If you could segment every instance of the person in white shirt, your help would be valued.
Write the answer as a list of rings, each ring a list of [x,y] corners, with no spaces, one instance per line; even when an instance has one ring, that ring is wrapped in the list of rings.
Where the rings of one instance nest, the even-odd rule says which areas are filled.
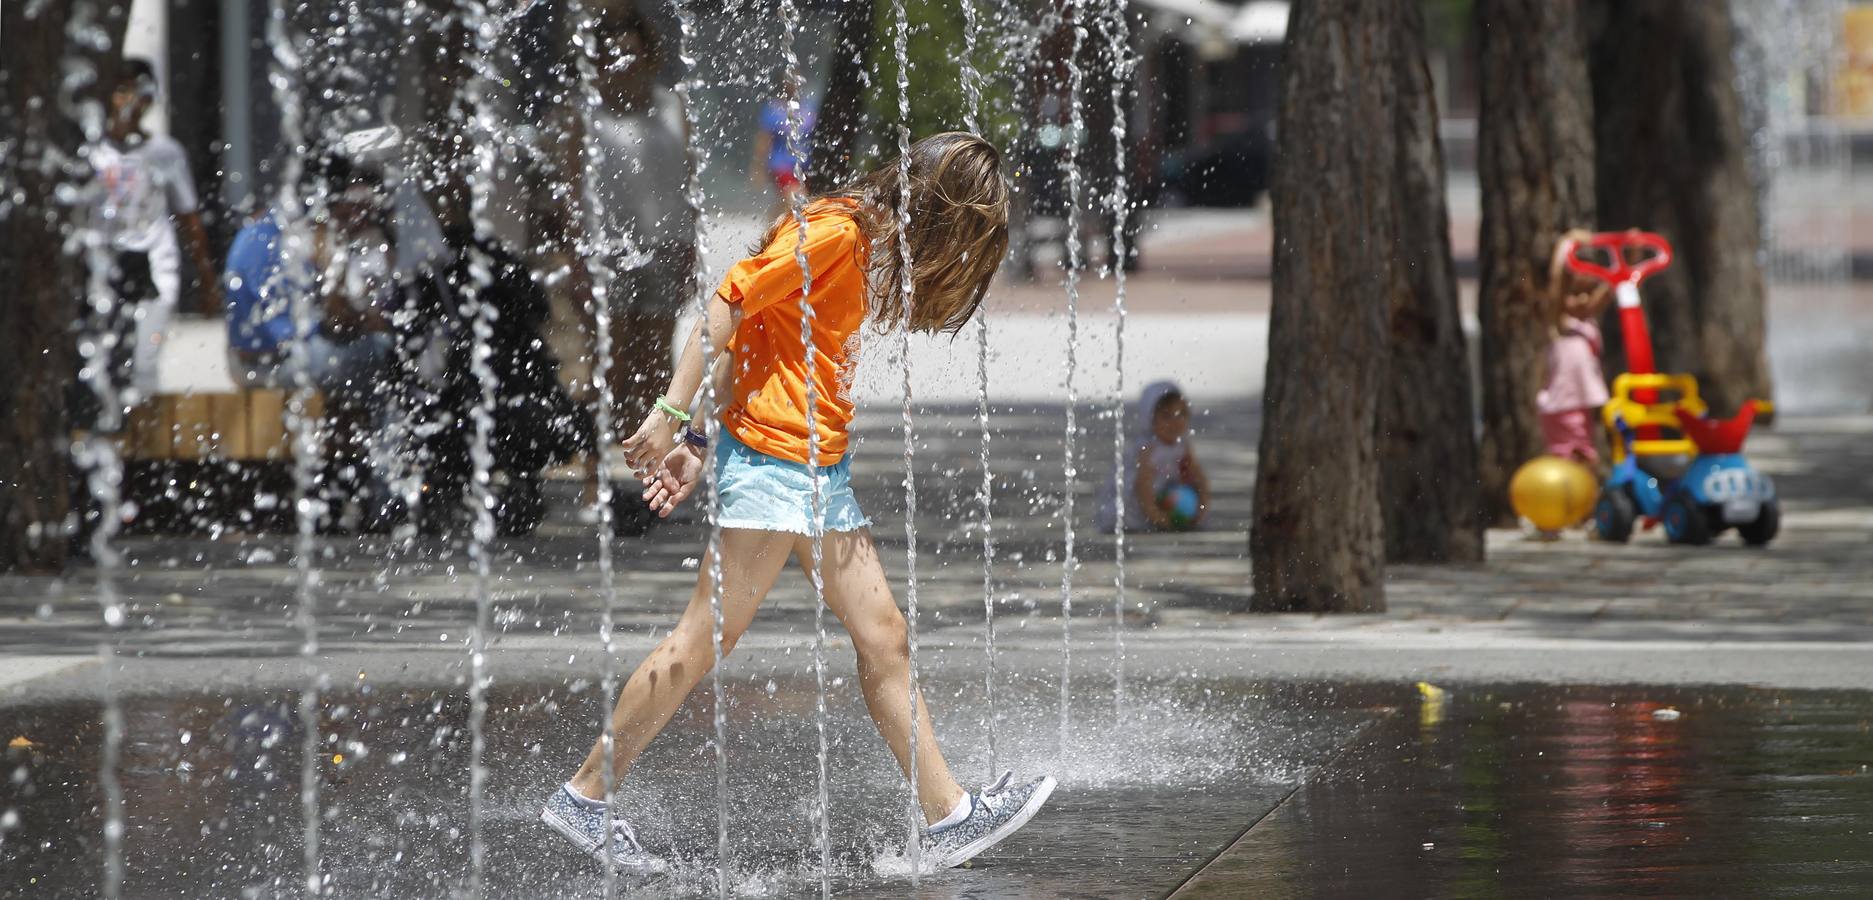
[[[1210,485],[1202,465],[1197,460],[1190,431],[1191,408],[1188,400],[1176,383],[1166,380],[1146,385],[1131,412],[1132,423],[1127,435],[1133,446],[1133,455],[1125,459],[1122,485],[1116,472],[1107,478],[1095,522],[1104,533],[1115,531],[1122,507],[1126,529],[1130,532],[1184,530],[1201,526],[1211,506]],[[1174,493],[1181,488],[1195,493],[1195,509],[1177,513]]]
[[[109,115],[103,139],[85,149],[94,173],[91,225],[111,260],[110,282],[115,302],[96,325],[114,351],[111,355],[112,382],[130,403],[155,394],[156,353],[180,297],[182,256],[186,252],[197,276],[202,314],[219,315],[221,307],[220,283],[199,213],[199,200],[182,146],[167,135],[144,133],[140,122],[157,97],[157,84],[153,66],[143,59],[126,59],[122,77],[110,96]]]
[[[609,11],[595,25],[599,74],[595,85],[604,105],[589,118],[595,152],[588,177],[601,207],[600,233],[584,235],[594,255],[601,258],[613,277],[606,294],[610,317],[611,351],[609,375],[615,422],[632,421],[650,406],[672,370],[672,346],[679,316],[694,305],[693,283],[696,258],[696,216],[687,196],[690,167],[686,118],[680,97],[657,80],[663,57],[662,40],[653,24],[636,11]],[[630,491],[617,493],[613,521],[620,533],[640,533],[651,521]],[[576,255],[566,260],[574,276],[574,295],[590,310],[595,267]],[[576,205],[584,200],[576,193],[565,230],[573,235],[585,230]],[[579,172],[586,167],[582,159],[565,161],[565,172]],[[588,468],[587,494],[596,492],[596,468]]]

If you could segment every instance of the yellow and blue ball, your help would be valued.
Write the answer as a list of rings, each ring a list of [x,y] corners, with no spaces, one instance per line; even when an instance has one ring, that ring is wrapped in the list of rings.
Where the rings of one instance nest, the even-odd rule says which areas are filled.
[[[1198,491],[1188,484],[1175,483],[1166,488],[1159,496],[1160,507],[1164,510],[1171,528],[1175,530],[1187,530],[1195,526],[1200,509],[1200,497]]]

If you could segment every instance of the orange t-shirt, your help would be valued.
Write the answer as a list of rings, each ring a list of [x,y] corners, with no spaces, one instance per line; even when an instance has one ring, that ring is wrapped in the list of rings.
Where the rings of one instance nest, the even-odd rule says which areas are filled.
[[[807,211],[806,257],[812,276],[809,300],[814,311],[810,368],[802,341],[802,274],[795,252],[799,242],[799,227],[789,222],[761,252],[732,266],[716,292],[724,301],[741,305],[742,317],[731,344],[734,353],[732,398],[722,412],[722,425],[740,441],[763,454],[808,464],[808,431],[806,421],[806,378],[811,377],[816,394],[820,466],[837,463],[846,451],[853,410],[851,391],[860,349],[860,332],[866,317],[866,240],[850,213],[851,201],[831,200],[816,204]]]

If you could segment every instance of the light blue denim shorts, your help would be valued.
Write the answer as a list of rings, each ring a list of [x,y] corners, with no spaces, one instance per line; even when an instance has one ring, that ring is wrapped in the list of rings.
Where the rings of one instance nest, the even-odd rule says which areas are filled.
[[[717,431],[714,464],[720,495],[719,522],[722,527],[813,534],[813,477],[807,465],[761,453],[740,442],[724,428]],[[826,532],[847,532],[866,527],[871,523],[861,510],[850,486],[850,454],[834,465],[819,467],[821,521]]]

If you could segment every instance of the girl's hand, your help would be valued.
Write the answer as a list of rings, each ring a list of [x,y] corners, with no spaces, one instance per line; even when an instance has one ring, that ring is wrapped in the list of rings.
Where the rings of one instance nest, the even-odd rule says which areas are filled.
[[[628,463],[640,476],[655,473],[660,465],[676,446],[680,424],[673,417],[653,409],[634,434],[622,443]]]
[[[645,489],[642,496],[648,507],[662,517],[666,517],[682,502],[690,496],[701,479],[704,461],[700,450],[686,444],[676,448],[663,457],[656,471],[644,477]]]

